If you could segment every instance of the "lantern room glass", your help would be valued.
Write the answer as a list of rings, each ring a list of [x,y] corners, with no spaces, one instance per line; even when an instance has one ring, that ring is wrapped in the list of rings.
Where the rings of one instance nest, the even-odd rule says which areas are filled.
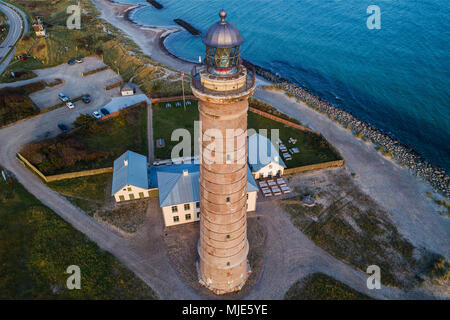
[[[212,47],[206,46],[206,57],[205,62],[208,67],[208,72],[222,75],[225,74],[233,74],[237,73],[238,68],[240,61],[240,46],[230,47]]]

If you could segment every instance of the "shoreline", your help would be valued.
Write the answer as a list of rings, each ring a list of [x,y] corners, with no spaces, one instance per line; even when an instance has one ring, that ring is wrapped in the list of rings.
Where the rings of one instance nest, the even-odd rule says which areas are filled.
[[[362,135],[363,139],[367,140],[380,147],[380,151],[385,155],[389,156],[399,165],[407,168],[415,175],[422,178],[430,183],[434,190],[448,198],[450,195],[450,187],[449,189],[450,178],[445,170],[432,164],[416,151],[412,148],[401,143],[388,134],[366,122],[360,120],[350,113],[323,100],[319,97],[312,94],[305,88],[295,84],[280,76],[264,68],[245,60],[243,63],[254,67],[257,75],[271,83],[280,90],[282,90],[289,96],[291,96],[305,103],[311,108],[329,117],[338,122],[345,128],[351,129],[356,137]],[[193,65],[199,65],[197,63],[189,61],[175,55],[168,50],[164,44],[167,37],[173,33],[182,31],[175,26],[173,30],[166,27],[155,27],[143,26],[132,19],[129,15],[135,9],[146,6],[144,3],[140,5],[126,5],[129,7],[125,11],[124,17],[127,22],[141,28],[153,28],[164,31],[156,41],[161,52],[182,64]],[[103,0],[114,5],[118,4],[112,0]]]

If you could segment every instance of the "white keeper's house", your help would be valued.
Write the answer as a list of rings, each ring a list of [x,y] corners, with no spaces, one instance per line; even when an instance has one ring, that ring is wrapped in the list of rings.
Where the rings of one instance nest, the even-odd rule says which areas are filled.
[[[112,189],[112,194],[117,202],[150,197],[158,189],[159,205],[161,208],[166,227],[186,223],[197,221],[200,219],[200,211],[199,204],[200,198],[199,165],[194,163],[184,163],[149,167],[147,163],[147,157],[131,151],[127,151],[117,159],[114,162]],[[257,197],[258,187],[248,166],[247,168],[247,211],[255,211]]]
[[[255,179],[268,178],[279,176],[283,176],[286,166],[280,156],[277,149],[268,138],[262,135],[255,133],[248,138],[248,162],[252,173]]]

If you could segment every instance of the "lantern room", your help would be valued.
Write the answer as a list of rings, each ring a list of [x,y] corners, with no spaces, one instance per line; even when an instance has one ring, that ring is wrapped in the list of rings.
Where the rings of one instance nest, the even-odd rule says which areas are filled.
[[[219,14],[221,20],[212,25],[208,30],[202,40],[206,47],[206,53],[204,62],[209,73],[221,76],[233,75],[239,72],[240,58],[240,49],[243,39],[238,29],[232,24],[226,21],[225,20],[227,13],[222,9]]]

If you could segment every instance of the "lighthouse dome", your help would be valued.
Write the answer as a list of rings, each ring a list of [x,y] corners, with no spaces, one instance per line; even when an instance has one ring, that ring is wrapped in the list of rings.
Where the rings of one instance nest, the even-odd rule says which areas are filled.
[[[226,21],[225,20],[227,13],[222,9],[219,14],[221,21],[216,22],[210,27],[205,35],[202,40],[205,45],[209,47],[223,48],[240,46],[244,41],[239,31],[233,24]]]

